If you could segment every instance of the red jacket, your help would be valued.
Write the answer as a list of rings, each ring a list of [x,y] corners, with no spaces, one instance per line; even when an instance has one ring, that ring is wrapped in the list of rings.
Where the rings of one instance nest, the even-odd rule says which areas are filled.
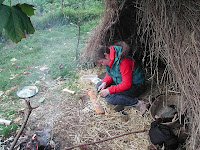
[[[110,94],[115,93],[121,92],[130,88],[132,84],[132,75],[134,68],[134,60],[133,60],[130,58],[125,58],[121,60],[120,65],[120,71],[122,78],[122,82],[116,85],[111,85],[108,89],[110,93]],[[112,65],[114,61],[115,51],[113,46],[112,46],[108,49],[110,49],[110,58],[111,60],[108,66],[111,68]],[[111,77],[107,74],[106,74],[103,80],[104,83],[105,81],[108,86],[112,81],[112,77]]]

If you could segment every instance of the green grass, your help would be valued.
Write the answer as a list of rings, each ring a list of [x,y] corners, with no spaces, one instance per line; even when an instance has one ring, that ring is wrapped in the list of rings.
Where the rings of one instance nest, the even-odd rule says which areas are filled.
[[[18,125],[14,123],[11,124],[6,126],[4,125],[0,125],[0,135],[7,136],[12,132],[16,131],[18,129]]]
[[[0,107],[4,108],[6,103],[6,107],[11,108],[11,110],[6,109],[0,109],[0,116],[6,119],[14,119],[8,116],[13,116],[12,112],[19,109],[12,107],[18,104],[18,97],[15,95],[18,89],[24,86],[31,85],[39,81],[54,80],[59,77],[71,79],[67,81],[71,81],[76,78],[75,72],[72,70],[76,70],[78,63],[75,59],[75,52],[77,44],[77,35],[78,29],[76,25],[67,25],[65,26],[56,26],[52,28],[43,30],[37,30],[34,34],[23,40],[17,44],[9,43],[0,48],[0,69],[4,69],[0,73],[0,91],[6,92],[8,90],[16,86],[16,88],[5,95],[0,97]],[[15,125],[6,126],[2,125],[0,127],[0,135],[5,135],[12,131],[16,129]],[[48,68],[48,71],[41,71],[40,69],[45,66]],[[84,46],[83,39],[79,45],[79,49]],[[15,57],[16,61],[10,61]],[[30,73],[27,75],[23,74],[26,72]],[[62,68],[58,67],[62,65]]]
[[[4,99],[0,104],[0,116],[5,119],[10,120],[15,120],[13,119],[17,118],[18,114],[16,110],[14,109],[19,108],[20,108],[19,103],[13,101],[7,100],[9,99]],[[8,135],[12,132],[14,132],[18,129],[18,125],[16,123],[12,123],[9,125],[4,125],[0,124],[0,135],[5,136],[10,136]]]
[[[23,40],[17,44],[7,45],[1,49],[0,62],[0,68],[4,70],[0,74],[0,90],[5,91],[14,86],[21,86],[29,83],[33,83],[38,80],[40,75],[42,75],[40,70],[43,66],[47,66],[49,71],[50,77],[54,79],[60,76],[64,77],[68,77],[68,72],[75,69],[77,64],[75,60],[75,52],[77,41],[77,30],[76,26],[61,26],[39,31],[37,31],[32,35],[26,39]],[[64,68],[60,69],[58,66],[62,64]],[[29,72],[29,75],[24,75],[23,72]],[[80,48],[84,46],[82,41]],[[16,61],[10,61],[15,57]],[[12,79],[13,75],[17,75],[16,77]]]
[[[16,94],[17,90],[23,86],[32,85],[41,81],[44,82],[50,80],[54,80],[60,77],[68,79],[64,86],[67,86],[74,90],[78,90],[75,84],[77,78],[76,74],[77,68],[76,70],[77,65],[81,65],[75,59],[76,50],[78,38],[78,30],[77,21],[80,21],[81,25],[81,40],[79,46],[79,52],[80,54],[80,49],[84,47],[84,42],[89,36],[88,32],[96,25],[103,10],[102,3],[95,0],[84,0],[86,1],[78,0],[79,1],[71,0],[65,1],[63,10],[60,7],[60,0],[37,0],[35,4],[33,4],[36,8],[35,15],[30,18],[36,30],[34,34],[29,36],[16,44],[6,39],[3,32],[0,42],[0,91],[4,91],[4,95],[0,97],[0,118],[11,120],[15,119],[18,115],[17,111],[19,110],[21,106],[18,98]],[[0,125],[0,135],[6,136],[11,132],[17,130],[18,126],[17,124],[12,124],[8,126]],[[20,3],[27,3],[32,4],[32,0],[19,0]],[[44,67],[49,69],[42,71],[40,70]],[[10,61],[15,57],[16,61]],[[4,4],[9,4],[6,0]],[[13,6],[16,2],[12,1]]]

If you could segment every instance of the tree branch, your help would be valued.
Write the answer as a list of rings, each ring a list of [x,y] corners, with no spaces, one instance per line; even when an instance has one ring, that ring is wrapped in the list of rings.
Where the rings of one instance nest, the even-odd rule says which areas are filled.
[[[80,39],[80,31],[81,21],[77,19],[78,31],[78,40],[76,50],[76,62],[78,59],[78,50]]]
[[[15,145],[16,144],[18,140],[26,125],[29,117],[33,109],[35,109],[39,107],[40,106],[35,107],[31,107],[30,101],[25,99],[26,104],[28,108],[28,111],[23,123],[21,127],[14,140],[10,148],[10,150],[13,150]]]

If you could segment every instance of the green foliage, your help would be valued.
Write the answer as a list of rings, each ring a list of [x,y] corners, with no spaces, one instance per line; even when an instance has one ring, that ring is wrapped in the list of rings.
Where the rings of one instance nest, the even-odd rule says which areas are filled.
[[[5,0],[0,0],[0,6],[4,1]]]
[[[0,33],[1,33],[3,29],[6,25],[9,20],[10,10],[9,12],[9,7],[4,5],[0,5],[0,16],[1,20],[0,25]]]
[[[8,118],[10,118],[8,117],[16,113],[16,111],[14,110],[10,110],[6,112],[3,116],[3,117]]]
[[[75,83],[77,68],[78,63],[75,59],[78,34],[77,20],[81,22],[81,34],[79,46],[81,50],[85,45],[84,41],[88,35],[88,32],[98,23],[99,17],[102,13],[102,6],[95,0],[86,0],[80,1],[64,0],[64,6],[61,10],[60,0],[20,0],[16,2],[24,2],[15,6],[19,8],[24,15],[31,15],[35,12],[35,15],[31,16],[31,21],[35,29],[34,34],[26,37],[26,38],[15,44],[5,38],[5,30],[2,32],[0,40],[0,91],[6,92],[14,87],[16,88],[0,98],[0,104],[6,107],[2,110],[0,105],[0,116],[5,117],[3,118],[13,120],[18,115],[16,112],[20,107],[19,100],[16,94],[17,90],[22,87],[28,85],[46,84],[49,81],[54,81],[59,77],[66,79],[64,84],[73,90],[77,90],[77,84]],[[5,135],[17,128],[14,124],[10,126],[0,126],[0,134]],[[32,8],[31,12],[22,9],[23,3],[29,3]],[[11,10],[8,11],[8,6],[4,5],[0,5],[3,9],[11,13]],[[0,17],[4,17],[4,20],[9,20],[8,15],[3,16],[0,9]],[[45,66],[49,69],[46,71],[41,71],[40,69]],[[6,26],[0,20],[0,29]],[[10,61],[15,57],[17,61]],[[4,1],[4,4],[9,4],[8,1]],[[35,6],[36,10],[33,10],[33,5]],[[23,74],[27,72],[30,74]],[[5,14],[4,10],[3,14]]]
[[[28,37],[15,45],[10,46],[2,49],[0,47],[0,69],[3,68],[4,69],[0,74],[0,90],[4,91],[14,86],[22,86],[26,84],[30,84],[40,80],[40,76],[42,76],[42,73],[37,72],[37,69],[31,68],[32,64],[40,66],[48,64],[49,69],[50,77],[54,79],[60,76],[64,78],[68,78],[68,73],[72,70],[77,67],[77,63],[75,60],[74,62],[76,45],[77,42],[78,28],[76,24],[78,20],[81,22],[81,39],[82,41],[86,39],[87,35],[86,33],[91,30],[94,25],[98,23],[98,19],[102,12],[102,7],[96,8],[100,4],[91,5],[90,9],[84,10],[83,7],[79,10],[75,10],[71,8],[66,8],[49,13],[43,16],[33,15],[32,21],[36,29],[41,29],[33,35]],[[24,72],[31,72],[28,76],[23,75]],[[13,58],[17,58],[16,62],[9,61]],[[80,42],[79,49],[83,46],[83,42]],[[59,69],[59,64],[63,64],[63,68]],[[85,8],[90,6],[86,6],[86,1],[84,1]],[[10,79],[13,75],[16,76],[14,79]],[[45,59],[48,53],[49,59]],[[54,50],[59,48],[59,51]],[[57,2],[56,0],[52,5]],[[68,53],[69,50],[72,53]],[[65,57],[67,53],[68,57]],[[4,44],[0,43],[2,46]],[[15,98],[13,93],[13,98]]]
[[[45,17],[37,23],[36,22],[35,27],[36,29],[40,29],[51,28],[53,26],[58,25],[62,25],[71,24],[69,23],[77,24],[78,21],[80,21],[82,25],[87,22],[94,19],[99,17],[99,14],[96,14],[84,11],[79,11],[79,12],[72,9],[67,9],[69,10],[63,10],[53,13],[48,16]]]
[[[17,117],[17,115],[16,110],[14,110],[10,108],[12,106],[10,105],[5,105],[7,106],[3,109],[2,107],[0,110],[0,117],[1,115],[4,119],[11,120],[12,120]],[[5,136],[12,132],[17,130],[18,126],[18,125],[13,123],[9,125],[2,125],[1,123],[0,128],[0,134],[1,136]]]
[[[94,26],[95,28],[95,24],[96,26],[99,22],[99,19],[96,19],[89,21],[85,23],[81,26],[81,32],[84,33],[85,33],[93,29]]]
[[[7,125],[0,125],[0,135],[5,136],[12,132],[16,131],[18,129],[18,125],[14,123],[10,125],[5,126]]]
[[[30,16],[34,15],[34,10],[36,9],[32,8],[35,6],[31,5],[25,3],[23,4],[17,4],[17,7],[18,5],[21,9],[26,15]]]
[[[0,6],[0,17],[2,21],[0,23],[0,33],[4,27],[7,36],[14,42],[18,42],[22,40],[21,39],[26,37],[26,34],[33,34],[35,30],[34,29],[31,22],[29,17],[25,14],[19,6],[23,7],[23,10],[27,13],[31,15],[32,10],[30,11],[26,11],[31,8],[31,5],[18,5],[10,7],[2,4]]]
[[[74,24],[70,26],[60,26],[54,27],[49,30],[49,29],[37,31],[31,36],[14,45],[0,49],[0,70],[2,67],[3,71],[0,74],[0,92],[1,90],[5,91],[14,86],[25,86],[23,85],[34,83],[39,80],[41,76],[44,76],[40,69],[41,68],[46,65],[49,69],[48,76],[46,77],[55,79],[60,76],[64,78],[69,78],[68,73],[76,68],[77,62],[74,60],[75,56],[75,52],[77,40],[77,28]],[[81,49],[84,45],[82,40],[79,46]],[[30,75],[23,75],[24,72],[30,72]],[[11,58],[16,58],[17,60],[13,62],[9,60],[13,59]],[[18,75],[12,79],[13,75]],[[63,67],[59,68],[62,63]]]
[[[66,8],[69,7],[75,9],[86,9],[84,10],[88,9],[102,7],[102,6],[101,2],[100,2],[96,0],[75,0],[77,1],[73,0],[66,0],[65,2],[64,0],[64,5]]]
[[[54,0],[44,0],[48,3],[52,3],[50,4],[54,3]]]
[[[42,29],[51,28],[52,26],[59,25],[66,25],[71,23],[76,24],[79,22],[81,23],[81,26],[83,26],[89,22],[94,20],[99,20],[100,15],[101,16],[103,9],[103,8],[98,2],[98,5],[94,3],[91,3],[91,5],[87,4],[86,6],[86,3],[84,8],[83,6],[78,9],[69,6],[62,9],[57,8],[57,4],[54,8],[51,4],[50,7],[51,5],[50,9],[49,7],[47,8],[48,5],[45,6],[46,8],[47,9],[53,10],[46,15],[42,16],[37,16],[37,15],[32,17],[32,20],[36,29]],[[76,2],[74,2],[74,5],[78,3]]]

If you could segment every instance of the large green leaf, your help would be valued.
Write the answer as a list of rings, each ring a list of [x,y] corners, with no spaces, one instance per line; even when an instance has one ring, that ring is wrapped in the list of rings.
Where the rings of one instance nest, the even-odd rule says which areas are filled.
[[[8,21],[9,20],[10,12],[10,7],[5,5],[0,5],[0,21],[1,19],[0,24],[0,33],[1,33],[4,27]]]
[[[5,0],[0,0],[0,6],[4,1]]]
[[[5,31],[6,31],[6,35],[14,42],[18,43],[21,39],[26,37],[26,34],[33,34],[35,30],[34,29],[31,22],[29,17],[22,11],[20,7],[16,6],[14,6],[9,8],[10,13],[8,13],[9,15],[9,19],[4,27]]]
[[[35,6],[31,5],[25,3],[24,4],[20,4],[16,5],[19,6],[22,10],[23,12],[29,16],[35,15],[34,14],[34,10],[36,9],[32,8]]]

